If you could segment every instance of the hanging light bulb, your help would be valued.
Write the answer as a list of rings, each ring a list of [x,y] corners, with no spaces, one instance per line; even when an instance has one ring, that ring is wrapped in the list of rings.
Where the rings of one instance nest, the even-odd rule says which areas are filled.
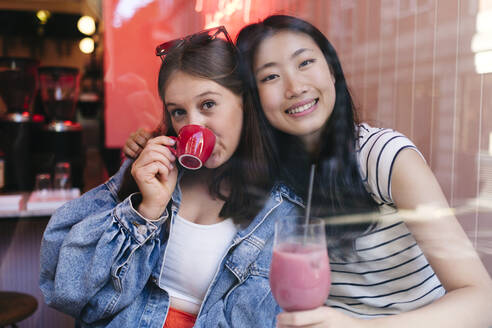
[[[36,16],[39,20],[41,22],[39,23],[45,25],[49,18],[50,18],[51,14],[48,10],[39,10],[38,12],[37,10]]]
[[[79,42],[79,48],[83,53],[88,54],[92,53],[94,50],[95,46],[94,41],[92,38],[88,37],[84,38]]]
[[[80,17],[77,23],[77,27],[80,32],[86,35],[91,35],[95,33],[96,29],[96,27],[95,22],[93,18],[89,16],[83,16],[81,17]]]

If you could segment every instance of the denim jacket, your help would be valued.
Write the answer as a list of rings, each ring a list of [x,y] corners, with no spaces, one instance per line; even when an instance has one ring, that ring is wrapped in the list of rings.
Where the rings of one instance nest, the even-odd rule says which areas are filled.
[[[76,318],[83,327],[163,327],[169,307],[169,294],[162,288],[163,266],[167,242],[172,224],[164,224],[168,220],[173,220],[179,208],[181,196],[179,185],[172,195],[172,204],[158,222],[145,220],[132,206],[132,199],[138,195],[133,194],[121,202],[116,195],[121,183],[124,171],[131,161],[126,161],[117,173],[104,184],[89,191],[79,198],[64,205],[54,213],[46,229],[42,240],[40,286],[47,304]],[[275,327],[276,315],[281,311],[271,293],[268,279],[273,239],[273,226],[277,218],[294,214],[302,208],[302,201],[284,185],[278,184],[273,189],[264,207],[246,228],[238,231],[228,248],[207,291],[196,320],[195,327]]]

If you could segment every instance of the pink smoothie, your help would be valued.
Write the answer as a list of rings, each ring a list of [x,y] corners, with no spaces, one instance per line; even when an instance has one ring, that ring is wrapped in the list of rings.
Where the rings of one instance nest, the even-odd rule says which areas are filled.
[[[328,296],[331,282],[329,262],[326,248],[315,245],[285,244],[281,244],[274,248],[271,266],[270,277],[270,284],[272,292],[279,305],[286,311],[295,311],[312,309],[323,305]]]

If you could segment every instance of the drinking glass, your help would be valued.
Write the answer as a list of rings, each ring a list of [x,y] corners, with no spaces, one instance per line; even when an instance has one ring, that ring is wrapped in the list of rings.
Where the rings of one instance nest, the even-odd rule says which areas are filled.
[[[59,190],[63,190],[70,189],[71,187],[71,166],[69,162],[58,162],[55,167],[54,174],[54,179],[53,186],[54,184],[54,189]]]
[[[275,223],[273,254],[270,272],[270,284],[273,295],[280,306],[286,311],[299,311],[313,309],[323,305],[329,294],[331,282],[330,269],[326,242],[324,222],[320,219],[311,219],[309,224],[305,224],[305,217],[285,217]]]
[[[43,197],[47,197],[49,194],[52,187],[51,175],[48,173],[39,173],[41,174],[36,174],[35,181],[35,185],[34,189],[38,196]]]

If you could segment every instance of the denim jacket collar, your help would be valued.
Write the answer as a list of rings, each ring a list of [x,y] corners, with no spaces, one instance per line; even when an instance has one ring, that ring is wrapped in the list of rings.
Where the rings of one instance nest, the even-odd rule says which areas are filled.
[[[246,228],[239,231],[233,240],[228,254],[224,259],[224,267],[236,277],[237,283],[241,284],[251,275],[264,277],[268,279],[269,270],[268,269],[271,258],[271,250],[274,225],[278,218],[296,213],[304,206],[301,198],[295,195],[289,188],[282,184],[277,184],[272,188],[269,199],[263,208],[253,220]],[[218,274],[211,285],[203,306],[203,311],[207,312],[211,306],[223,297],[231,289],[231,285],[227,283],[227,279]]]
[[[281,183],[276,183],[271,191],[269,199],[260,213],[262,215],[257,215],[251,223],[244,229],[240,230],[234,240],[238,241],[243,239],[247,237],[252,234],[254,234],[257,229],[262,223],[271,211],[283,201],[283,198],[287,198],[291,202],[296,204],[304,208],[304,203],[302,199],[298,196],[289,188],[285,185]]]
[[[305,207],[303,199],[294,193],[289,187],[282,183],[276,183],[271,190],[269,199],[261,211],[248,225],[248,226],[238,231],[237,235],[233,238],[233,244],[237,244],[251,235],[256,235],[255,231],[256,231],[273,209],[274,210],[282,201],[284,197],[291,202],[298,205],[303,208]],[[133,160],[126,159],[119,170],[106,184],[116,198],[118,188],[119,188],[124,177],[124,173],[129,166],[133,163]],[[180,171],[178,177],[178,182],[175,189],[172,194],[171,198],[173,203],[172,206],[172,210],[177,213],[181,203],[182,194],[179,182],[183,175],[183,171]],[[256,237],[262,240],[269,236],[265,236],[258,230],[259,235]]]
[[[228,259],[226,265],[241,280],[245,279],[248,273],[249,265],[256,259],[258,255],[263,249],[268,240],[273,236],[274,224],[280,213],[284,213],[287,215],[293,215],[292,211],[296,212],[304,207],[302,199],[293,193],[289,188],[282,184],[276,184],[272,189],[268,201],[260,212],[246,228],[239,231],[233,240],[233,244],[238,244],[245,241],[248,246],[247,254],[241,251],[237,257],[234,252]],[[284,204],[280,212],[274,212],[281,204],[285,203],[284,200],[288,200],[288,204]]]
[[[105,184],[111,193],[114,198],[114,199],[118,199],[118,191],[120,188],[122,184],[125,174],[126,170],[133,164],[134,160],[130,159],[126,159],[122,164],[118,171],[111,177],[106,182]]]
[[[271,210],[275,208],[282,201],[284,196],[290,201],[302,207],[305,207],[303,199],[297,195],[288,187],[282,183],[276,183],[271,191],[269,199],[266,205],[261,211],[265,215],[258,215],[243,229],[239,230],[233,241],[234,245],[238,243],[243,239],[252,234],[265,219]],[[179,182],[184,172],[180,172],[178,176],[178,182],[175,189],[172,194],[171,198],[173,202],[172,209],[177,212],[180,206],[182,194]]]

